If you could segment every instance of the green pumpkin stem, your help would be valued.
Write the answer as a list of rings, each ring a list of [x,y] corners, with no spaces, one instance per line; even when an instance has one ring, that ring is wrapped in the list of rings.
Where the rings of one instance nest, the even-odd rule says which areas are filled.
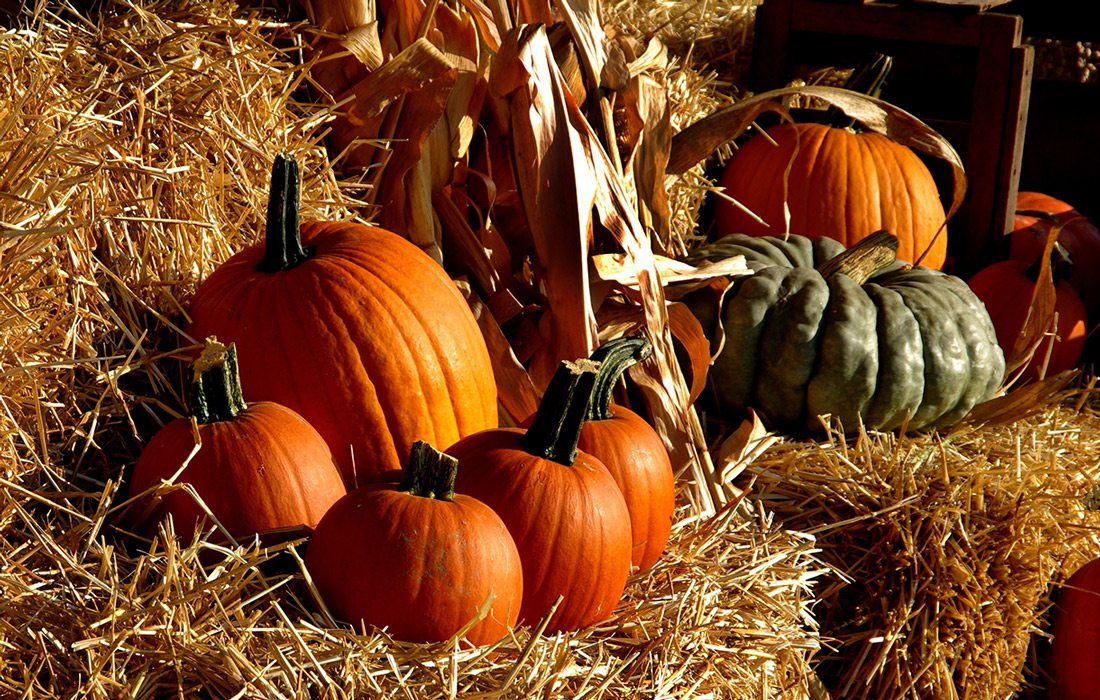
[[[892,68],[892,58],[888,55],[877,52],[873,52],[858,65],[854,69],[852,73],[844,83],[844,88],[873,97],[878,98],[885,84],[887,78]]]
[[[620,338],[607,342],[596,350],[589,359],[600,363],[599,371],[596,379],[592,397],[587,410],[586,420],[606,420],[611,418],[610,407],[613,391],[623,373],[628,367],[649,357],[652,353],[652,344],[643,336]]]
[[[899,245],[897,237],[888,231],[880,230],[861,240],[835,257],[824,262],[817,267],[818,271],[826,280],[838,273],[843,273],[860,285],[880,270],[894,263]]]
[[[233,419],[248,406],[244,401],[240,382],[236,349],[234,344],[224,345],[212,337],[206,339],[206,344],[200,356],[194,364],[194,375],[192,387],[192,399],[194,416],[199,424],[208,424]]]
[[[300,178],[299,166],[292,155],[280,152],[276,155],[272,169],[266,224],[265,253],[256,268],[263,272],[276,272],[288,270],[309,258],[311,253],[302,243],[299,222],[300,191]]]
[[[586,417],[601,364],[588,359],[581,359],[573,362],[563,361],[552,378],[541,400],[532,424],[523,437],[523,447],[530,453],[567,466],[572,465],[576,457],[580,431]]]
[[[452,502],[455,494],[454,488],[458,465],[457,459],[438,450],[425,441],[416,441],[412,446],[408,465],[405,471],[405,479],[400,489],[417,496]]]
[[[843,85],[843,88],[875,98],[879,97],[892,67],[892,57],[878,52],[873,52],[856,66]],[[827,110],[827,121],[841,128],[854,128],[858,123],[833,104]]]

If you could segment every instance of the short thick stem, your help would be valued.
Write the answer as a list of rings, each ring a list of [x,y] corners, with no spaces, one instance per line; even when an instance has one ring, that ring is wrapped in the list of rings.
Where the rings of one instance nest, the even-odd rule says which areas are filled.
[[[835,257],[818,266],[818,272],[827,279],[836,274],[843,273],[861,286],[877,272],[894,263],[899,245],[897,237],[891,233],[881,230],[861,240]]]
[[[299,223],[300,187],[300,172],[296,160],[290,154],[278,153],[273,164],[266,223],[265,251],[263,257],[256,266],[259,271],[271,273],[288,270],[308,259],[311,253],[302,243]]]
[[[247,408],[241,388],[235,344],[226,346],[213,338],[208,338],[202,353],[194,366],[195,373],[192,388],[193,413],[198,424],[208,424],[232,419]]]
[[[617,338],[604,344],[591,355],[590,360],[601,363],[585,420],[606,420],[611,418],[610,407],[613,392],[623,372],[632,365],[649,357],[652,353],[652,344],[643,336]]]
[[[441,452],[425,441],[416,441],[412,446],[402,490],[406,491],[413,495],[445,501],[453,500],[455,493],[454,487],[459,462],[453,457]]]
[[[586,417],[600,367],[599,363],[585,358],[574,362],[563,361],[549,383],[532,423],[523,438],[523,446],[529,453],[569,466],[575,461],[581,428]]]

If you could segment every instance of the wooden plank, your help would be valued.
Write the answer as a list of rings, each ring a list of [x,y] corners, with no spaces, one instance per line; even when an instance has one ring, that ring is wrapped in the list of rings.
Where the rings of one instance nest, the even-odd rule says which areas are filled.
[[[970,184],[965,210],[960,212],[958,229],[962,235],[962,245],[954,246],[961,274],[972,272],[987,259],[1003,231],[995,231],[994,212],[998,205],[998,171],[1002,162],[1002,150],[1006,141],[1005,115],[1008,108],[1009,87],[1007,78],[1013,71],[1013,50],[1019,43],[1022,21],[1018,16],[993,13],[979,15],[982,21],[982,41],[978,56],[972,106],[971,129],[964,157]]]
[[[975,12],[960,13],[930,6],[918,9],[894,4],[880,4],[854,5],[816,0],[794,0],[789,30],[797,32],[824,33],[845,36],[869,36],[892,41],[905,41],[978,47],[982,41],[982,18],[986,14]],[[771,4],[772,0],[768,0],[763,6]]]
[[[998,168],[997,194],[991,222],[991,240],[984,251],[991,261],[1007,257],[1008,240],[1003,234],[1012,229],[1021,173],[1030,98],[1031,83],[1034,69],[1034,49],[1030,46],[1017,46],[1012,49],[1012,62],[1004,121],[1005,127],[1001,161]]]
[[[914,5],[923,5],[947,7],[951,7],[976,11],[987,11],[1000,6],[1007,4],[1013,0],[912,0]]]
[[[787,81],[787,61],[793,13],[794,0],[767,0],[757,9],[754,28],[753,57],[750,75],[750,86],[752,90],[758,92],[779,87]]]

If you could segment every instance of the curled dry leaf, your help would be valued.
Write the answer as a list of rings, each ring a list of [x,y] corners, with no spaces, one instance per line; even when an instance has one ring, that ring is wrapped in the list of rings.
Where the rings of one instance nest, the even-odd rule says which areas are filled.
[[[717,447],[715,461],[720,481],[728,487],[745,469],[779,439],[777,435],[768,431],[754,410],[749,409],[748,416],[735,431]]]
[[[1060,222],[1052,225],[1046,238],[1042,255],[1039,259],[1040,268],[1029,304],[1028,314],[1024,323],[1011,348],[1005,348],[1006,358],[1005,387],[1010,386],[1021,376],[1027,366],[1056,324],[1055,309],[1057,292],[1054,282],[1051,262],[1054,249],[1059,235],[1066,222]]]

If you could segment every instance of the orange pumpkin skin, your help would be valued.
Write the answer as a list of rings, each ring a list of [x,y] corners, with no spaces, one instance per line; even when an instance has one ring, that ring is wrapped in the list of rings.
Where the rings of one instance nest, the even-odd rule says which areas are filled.
[[[194,431],[190,419],[178,418],[165,425],[148,443],[137,462],[130,481],[130,493],[136,495],[175,475],[194,450],[196,431],[202,444],[176,482],[191,484],[213,514],[233,537],[243,538],[268,531],[299,526],[314,527],[329,507],[347,492],[324,439],[300,415],[283,406],[269,402],[256,402],[244,408],[231,418],[206,423],[198,422]],[[145,529],[167,515],[173,516],[177,533],[191,530],[206,513],[186,491],[176,490],[166,494],[153,512],[153,518],[144,523]]]
[[[1098,695],[1097,661],[1100,657],[1100,559],[1094,559],[1084,565],[1069,578],[1061,590],[1055,609],[1053,625],[1053,638],[1050,654],[1050,672],[1052,680],[1048,697],[1052,700],[1094,700]]]
[[[456,490],[485,502],[503,519],[515,541],[523,565],[524,595],[518,621],[536,626],[549,613],[559,596],[564,597],[546,628],[549,633],[583,628],[608,618],[622,596],[629,573],[631,558],[630,518],[621,492],[605,466],[593,457],[579,451],[573,464],[568,466],[530,453],[523,446],[521,429],[503,428],[470,435],[445,451],[456,458],[462,467],[456,482]]]
[[[214,271],[197,289],[190,306],[192,323],[187,331],[194,337],[216,336],[236,343],[241,363],[241,379],[250,400],[273,400],[297,411],[325,437],[349,489],[360,483],[358,476],[399,469],[416,439],[446,445],[464,436],[497,425],[496,388],[488,351],[470,308],[440,265],[411,243],[393,232],[354,223],[313,221],[300,226],[300,239],[309,256],[286,269],[258,270],[272,239],[239,252]],[[298,233],[296,209],[291,227]]]
[[[732,233],[775,236],[785,234],[783,173],[790,166],[786,201],[790,210],[790,232],[810,237],[831,236],[848,247],[882,228],[899,237],[898,258],[912,263],[925,251],[946,219],[936,183],[926,165],[913,151],[876,132],[852,130],[813,123],[783,124],[767,129],[776,146],[761,134],[749,139],[727,164],[718,182],[728,195],[765,220],[765,225],[723,198],[715,201],[713,239]],[[940,270],[946,258],[947,232],[945,227],[920,264]]]
[[[1014,259],[992,264],[975,274],[967,283],[986,307],[994,326],[999,344],[1006,353],[1011,352],[1027,318],[1030,302],[1036,282],[1028,276],[1028,271],[1034,264]],[[1076,367],[1084,350],[1086,336],[1086,312],[1084,304],[1074,288],[1065,280],[1059,280],[1055,287],[1055,310],[1058,315],[1056,334],[1047,362],[1046,377]],[[1039,379],[1039,371],[1045,359],[1049,341],[1044,339],[1021,376],[1021,381],[1033,381]]]
[[[631,565],[642,572],[650,569],[663,553],[670,535],[675,507],[675,481],[669,456],[658,434],[640,415],[622,406],[611,405],[608,419],[588,420],[582,428],[577,448],[596,457],[605,465],[623,494],[629,515],[632,535]]]
[[[1081,216],[1071,204],[1042,193],[1023,191],[1018,194],[1016,207],[1018,212],[1029,211],[1046,212],[1066,221],[1058,236],[1058,241],[1067,251],[1074,264],[1069,280],[1085,303],[1087,309],[1093,313],[1100,311],[1100,277],[1094,272],[1100,268],[1100,230],[1086,218],[1073,218]],[[1047,235],[1053,225],[1051,221],[1035,216],[1017,213],[1014,219],[1014,227],[1010,234],[1010,257],[1029,264],[1037,260],[1044,250]]]
[[[436,642],[450,639],[478,614],[479,608],[492,596],[486,617],[474,625],[463,637],[468,644],[478,646],[498,642],[516,623],[523,594],[522,568],[516,546],[502,521],[487,505],[465,494],[453,494],[453,501],[415,495],[397,484],[373,484],[351,492],[331,508],[313,533],[306,556],[307,568],[325,604],[336,617],[354,624],[386,628],[395,639],[412,642]]]

